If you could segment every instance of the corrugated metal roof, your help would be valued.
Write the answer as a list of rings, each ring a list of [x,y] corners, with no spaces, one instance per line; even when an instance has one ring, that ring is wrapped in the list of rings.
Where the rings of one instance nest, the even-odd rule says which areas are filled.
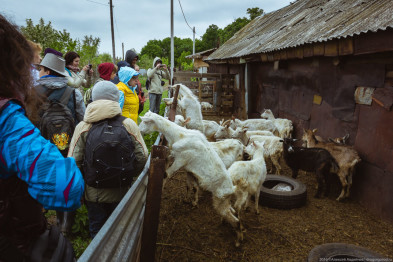
[[[229,40],[206,59],[208,61],[244,57],[253,54],[257,54],[269,52],[316,42],[322,42],[334,39],[349,37],[370,31],[385,30],[389,27],[393,27],[393,0],[298,0],[288,6],[255,19],[239,31]]]

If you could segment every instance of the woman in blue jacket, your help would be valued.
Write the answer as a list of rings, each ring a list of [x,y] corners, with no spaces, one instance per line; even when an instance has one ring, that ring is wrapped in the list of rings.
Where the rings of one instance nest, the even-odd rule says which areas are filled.
[[[33,53],[27,41],[21,33],[0,14],[0,77],[0,261],[20,261],[30,256],[29,252],[32,248],[33,243],[46,229],[45,219],[43,219],[42,208],[63,211],[70,211],[79,208],[84,189],[84,183],[82,175],[73,158],[64,158],[56,146],[41,136],[39,130],[32,124],[31,120],[36,122],[39,103],[39,99],[31,87],[32,83],[30,67],[33,57]],[[60,261],[65,259],[64,255]]]

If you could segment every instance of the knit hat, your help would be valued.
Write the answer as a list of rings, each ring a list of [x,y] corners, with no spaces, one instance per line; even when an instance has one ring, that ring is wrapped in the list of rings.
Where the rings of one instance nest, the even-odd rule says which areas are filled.
[[[133,76],[136,76],[140,74],[135,70],[133,68],[127,67],[122,67],[118,73],[119,79],[122,82],[126,84],[128,83]]]
[[[47,53],[51,53],[61,57],[63,56],[63,53],[60,52],[54,49],[50,48],[46,48],[44,51],[44,57]]]
[[[105,63],[101,63],[98,67],[98,71],[101,78],[105,80],[109,81],[114,68],[114,64],[112,63],[107,62]]]
[[[92,97],[92,101],[100,100],[101,99],[115,101],[119,102],[119,91],[116,85],[109,81],[101,81],[99,82],[93,86]]]
[[[128,62],[124,61],[120,61],[117,63],[118,69],[119,71],[120,69],[120,68],[125,66],[130,67],[130,64]]]

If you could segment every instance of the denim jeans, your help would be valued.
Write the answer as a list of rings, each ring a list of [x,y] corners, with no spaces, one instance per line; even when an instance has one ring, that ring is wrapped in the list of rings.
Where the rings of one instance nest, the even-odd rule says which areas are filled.
[[[112,213],[117,206],[119,202],[111,203],[102,203],[92,202],[86,201],[87,210],[88,210],[89,225],[90,237],[93,239],[105,223],[106,221]]]
[[[157,94],[149,93],[149,110],[152,112],[159,114],[161,101],[162,95],[163,94]]]

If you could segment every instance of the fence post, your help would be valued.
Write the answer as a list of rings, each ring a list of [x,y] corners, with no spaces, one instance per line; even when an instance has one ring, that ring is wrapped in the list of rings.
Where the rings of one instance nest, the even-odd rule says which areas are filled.
[[[152,146],[151,160],[149,172],[147,189],[145,210],[142,235],[140,257],[140,261],[145,262],[153,262],[155,258],[156,244],[159,221],[160,206],[162,190],[163,179],[165,172],[166,146]]]

